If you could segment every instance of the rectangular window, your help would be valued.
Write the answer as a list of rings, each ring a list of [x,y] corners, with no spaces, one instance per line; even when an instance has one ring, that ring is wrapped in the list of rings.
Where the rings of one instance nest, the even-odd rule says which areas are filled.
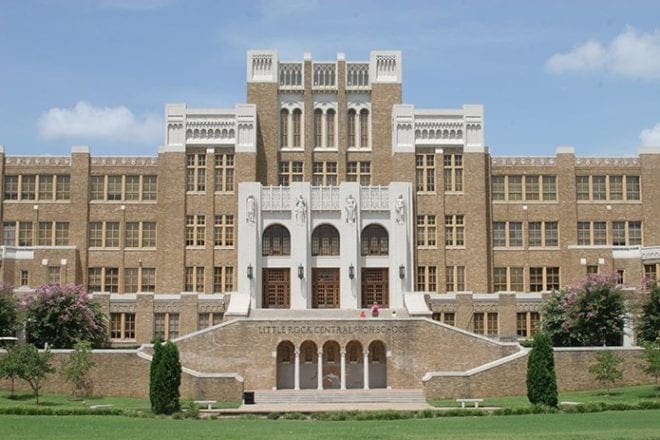
[[[450,247],[462,247],[465,245],[464,232],[464,215],[445,215],[445,246]]]
[[[331,161],[317,161],[313,163],[312,186],[337,186],[337,162]]]
[[[226,292],[230,292],[234,290],[233,279],[233,267],[229,266],[225,266],[223,267],[214,267],[214,271],[213,290],[214,293]]]
[[[285,186],[289,186],[291,182],[303,182],[303,161],[279,161],[279,185]]]
[[[493,274],[494,290],[495,292],[504,291],[508,291],[507,268],[505,267],[495,267]]]
[[[587,265],[586,268],[586,273],[587,275],[596,274],[598,273],[598,265]]]
[[[21,175],[21,200],[36,200],[36,175]]]
[[[132,175],[134,176],[125,176],[125,200],[130,201],[138,201],[140,198],[140,176]]]
[[[487,313],[487,322],[486,335],[490,337],[498,337],[498,313],[494,312],[489,312],[491,313]]]
[[[510,279],[510,286],[509,290],[516,292],[524,292],[524,271],[522,267],[509,267]]]
[[[89,232],[89,236],[88,240],[89,244],[89,247],[103,247],[103,222],[90,222],[88,225]]]
[[[56,175],[56,183],[55,196],[56,200],[70,200],[70,175]]]
[[[506,222],[493,222],[493,247],[506,247],[507,244],[506,239]]]
[[[119,277],[119,268],[108,268],[107,266],[104,270],[104,291],[112,293],[118,293]]]
[[[640,200],[640,176],[626,176],[626,194],[627,200]]]
[[[18,222],[18,246],[33,246],[33,222]]]
[[[19,176],[6,175],[4,178],[4,200],[18,200],[18,186]]]
[[[53,222],[39,222],[38,227],[38,237],[37,246],[51,246],[53,243]]]
[[[107,185],[107,201],[122,201],[122,176],[112,176],[108,176]]]
[[[140,243],[139,235],[140,235],[140,222],[127,222],[125,226],[125,247],[132,248],[139,247]]]
[[[142,176],[142,201],[155,201],[157,198],[157,176]]]
[[[363,186],[367,186],[371,185],[371,162],[367,161],[358,161],[354,162],[347,162],[347,181],[352,182],[359,182]]]
[[[535,175],[526,175],[525,178],[525,200],[532,201],[536,200],[540,200],[540,193],[539,177],[541,176]]]
[[[582,246],[586,246],[591,244],[591,222],[577,222],[577,244]]]
[[[105,222],[105,247],[119,247],[119,222]]]
[[[163,339],[165,340],[177,338],[179,335],[179,313],[154,313],[154,337]]]
[[[416,154],[416,188],[417,192],[435,192],[435,154]]]
[[[558,238],[558,222],[544,222],[544,247],[559,247]]]
[[[205,215],[186,215],[186,246],[205,246]]]
[[[536,292],[547,291],[560,289],[560,267],[530,267],[530,292]]]
[[[417,282],[416,286],[418,291],[427,292],[437,292],[437,266],[417,266]]]
[[[443,159],[444,171],[444,178],[445,192],[463,192],[463,163],[461,154],[446,154]]]
[[[138,292],[139,280],[138,276],[139,268],[124,268],[124,293],[134,293]]]
[[[523,237],[522,222],[508,222],[509,232],[509,247],[523,247]]]
[[[61,280],[60,273],[60,266],[48,266],[47,270],[48,278],[48,283],[51,284],[60,284]]]
[[[446,266],[446,292],[452,292],[459,291],[457,292],[465,291],[465,266]]]
[[[577,200],[590,200],[589,180],[589,176],[576,176],[576,196]]]
[[[187,172],[186,179],[186,190],[189,192],[205,192],[206,168],[206,153],[192,153],[187,155],[186,161],[187,165],[186,172]]]
[[[435,215],[417,215],[417,247],[436,247],[436,219]]]
[[[592,180],[592,200],[596,201],[597,200],[606,200],[607,196],[606,189],[606,176],[591,176]]]
[[[484,325],[484,313],[474,313],[473,316],[473,333],[483,335],[485,330]]]
[[[20,271],[19,280],[19,285],[22,286],[29,286],[29,272],[26,270],[22,270]]]
[[[90,176],[90,200],[105,200],[105,176]]]
[[[89,267],[88,270],[88,292],[98,292],[102,291],[102,268],[98,267]]]
[[[625,221],[616,221],[612,223],[612,246],[626,246],[626,240]]]
[[[543,267],[530,267],[529,271],[530,273],[530,292],[540,292],[544,290]]]
[[[644,274],[645,278],[649,280],[654,282],[657,281],[657,265],[655,264],[645,264],[644,267]]]
[[[546,290],[560,290],[560,271],[559,267],[546,267]]]
[[[135,340],[135,313],[110,313],[110,338],[116,340]]]
[[[38,188],[39,186],[38,199],[41,200],[53,200],[53,175],[38,175]]]
[[[505,176],[491,176],[491,184],[492,200],[505,200]]]
[[[142,222],[141,224],[142,228],[141,233],[142,231],[141,245],[143,247],[156,248],[156,222]]]
[[[522,200],[522,176],[518,175],[511,175],[507,177],[508,195],[508,200],[513,201]]]
[[[542,222],[528,222],[528,247],[542,247]]]
[[[156,278],[155,279],[156,268],[142,268],[141,273],[141,292],[155,292]]]
[[[55,222],[55,246],[69,246],[69,222]]]
[[[234,215],[215,215],[214,234],[214,246],[223,247],[234,247]]]
[[[553,201],[557,199],[557,180],[556,176],[552,175],[542,175],[543,195],[543,201]]]
[[[184,291],[191,292],[204,293],[204,266],[195,266],[193,267],[185,267],[185,274]]]
[[[592,222],[593,230],[593,245],[607,245],[607,222]]]
[[[527,325],[527,312],[518,312],[517,315],[516,320],[517,336],[523,338],[528,336]]]
[[[215,154],[215,164],[214,187],[215,192],[234,192],[234,154],[226,154]]]
[[[611,200],[623,200],[623,176],[616,176],[612,175],[614,176],[609,176],[609,192]]]
[[[628,245],[634,246],[642,244],[642,229],[641,222],[637,221],[628,221]]]

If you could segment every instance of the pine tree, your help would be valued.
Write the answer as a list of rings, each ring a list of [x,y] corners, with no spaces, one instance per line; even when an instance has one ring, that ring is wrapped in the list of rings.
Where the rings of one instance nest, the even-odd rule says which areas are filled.
[[[537,332],[534,337],[534,344],[528,358],[527,375],[527,394],[529,401],[533,404],[538,404],[556,407],[558,403],[558,395],[555,370],[553,349],[547,334],[542,332]]]
[[[156,409],[161,407],[160,400],[158,393],[161,387],[159,371],[163,350],[163,344],[161,339],[154,340],[154,351],[150,367],[150,386],[149,395],[152,411],[158,413]]]
[[[179,359],[178,348],[171,342],[169,341],[164,344],[156,344],[150,372],[151,377],[150,386],[150,395],[152,411],[158,414],[171,414],[180,411],[180,394],[179,389],[181,381],[181,365]]]

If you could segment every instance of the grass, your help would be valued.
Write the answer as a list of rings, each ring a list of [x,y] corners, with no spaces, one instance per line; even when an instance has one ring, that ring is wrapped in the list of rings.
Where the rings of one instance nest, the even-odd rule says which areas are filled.
[[[143,399],[120,397],[93,397],[80,400],[72,400],[70,395],[64,394],[44,394],[39,397],[40,402],[39,407],[59,408],[63,409],[78,408],[88,408],[95,405],[113,405],[114,408],[146,412],[150,412],[150,403],[148,399]],[[3,408],[17,406],[36,406],[33,394],[18,394],[15,399],[10,399],[8,391],[0,394],[0,409]],[[236,408],[240,406],[240,402],[218,402],[212,406],[219,409],[226,408]]]
[[[72,440],[93,438],[97,440],[124,438],[157,438],[161,440],[188,438],[256,439],[289,440],[297,438],[318,439],[359,438],[363,440],[450,438],[454,440],[479,439],[508,439],[515,440],[532,438],[536,440],[553,439],[600,439],[607,440],[622,439],[631,440],[660,438],[660,409],[645,411],[607,412],[589,414],[554,414],[492,417],[465,417],[434,419],[418,419],[387,421],[349,421],[341,422],[252,419],[196,420],[146,419],[121,417],[85,416],[34,417],[26,416],[0,416],[3,440],[26,439]]]
[[[599,402],[636,404],[641,401],[656,399],[656,391],[654,385],[639,386],[620,388],[614,388],[609,391],[603,389],[597,390],[566,392],[560,393],[559,398],[560,402],[565,401],[584,403]],[[489,406],[515,408],[529,407],[530,404],[526,396],[511,396],[509,397],[484,398],[484,402],[479,406]],[[455,399],[430,401],[431,405],[439,407],[455,407],[458,405]]]

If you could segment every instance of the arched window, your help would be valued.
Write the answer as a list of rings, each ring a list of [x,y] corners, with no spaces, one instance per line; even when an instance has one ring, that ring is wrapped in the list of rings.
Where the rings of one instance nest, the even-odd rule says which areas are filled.
[[[340,238],[339,233],[335,227],[325,224],[326,225],[321,225],[315,228],[312,234],[312,256],[338,256],[340,247]]]
[[[369,140],[368,119],[369,113],[367,109],[362,109],[360,112],[360,135],[361,139],[360,148],[369,148]]]
[[[359,341],[353,340],[348,343],[346,347],[346,360],[350,363],[361,363],[363,360],[362,345]]]
[[[348,147],[356,147],[355,131],[356,127],[355,126],[356,113],[354,109],[350,109],[348,112],[347,128],[348,130]]]
[[[287,109],[282,109],[280,113],[280,138],[281,148],[288,148],[288,119],[289,113]]]
[[[326,112],[326,146],[329,148],[335,148],[335,111],[331,109]]]
[[[314,136],[315,142],[314,147],[318,148],[322,147],[322,120],[323,116],[322,114],[322,110],[318,109],[314,111]]]
[[[388,233],[384,227],[376,224],[368,225],[362,232],[361,241],[361,253],[363,256],[374,255],[388,255]]]
[[[290,233],[283,225],[271,225],[263,232],[262,247],[262,256],[277,256],[290,255]]]
[[[386,358],[386,352],[384,342],[377,340],[370,343],[369,348],[369,354],[370,362],[385,362]]]
[[[292,114],[293,136],[293,147],[301,147],[301,109],[295,109]]]

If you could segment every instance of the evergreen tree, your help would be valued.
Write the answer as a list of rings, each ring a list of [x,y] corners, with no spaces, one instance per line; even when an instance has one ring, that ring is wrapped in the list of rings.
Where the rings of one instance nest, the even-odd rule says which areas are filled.
[[[181,367],[178,350],[175,344],[169,341],[164,344],[156,344],[155,349],[151,370],[150,396],[152,407],[152,411],[158,414],[171,414],[180,411],[180,393],[179,389],[181,381]]]
[[[649,292],[648,301],[644,303],[638,331],[638,338],[639,342],[653,342],[660,338],[660,287],[654,286]]]
[[[554,357],[553,350],[550,339],[546,333],[538,332],[534,336],[534,342],[532,350],[529,354],[527,370],[527,394],[529,401],[533,404],[539,404],[556,407],[558,403],[558,395],[555,370],[554,365]]]
[[[12,290],[1,282],[0,283],[0,336],[7,336],[11,337],[14,336],[16,331],[18,322],[17,313],[17,305]]]

